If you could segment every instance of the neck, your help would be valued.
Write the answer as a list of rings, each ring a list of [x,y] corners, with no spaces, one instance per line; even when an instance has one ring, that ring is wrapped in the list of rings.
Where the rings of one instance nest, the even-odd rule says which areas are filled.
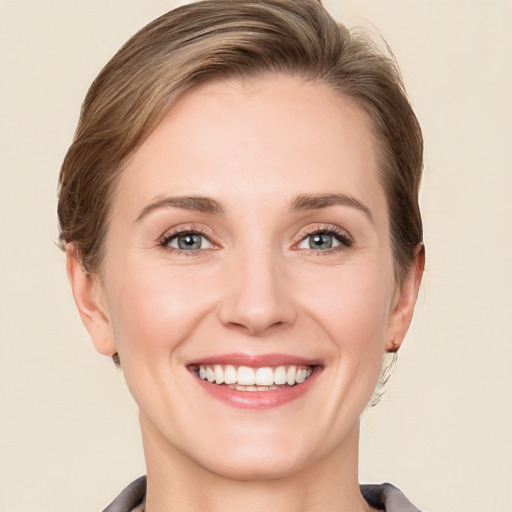
[[[292,474],[267,479],[239,480],[214,473],[198,464],[166,442],[146,419],[141,416],[141,422],[148,477],[146,503],[146,512],[224,512],[228,510],[243,510],[247,512],[267,512],[272,509],[284,512],[318,512],[328,510],[335,512],[365,512],[370,509],[360,494],[357,476],[359,425],[355,425],[344,441],[331,454]]]

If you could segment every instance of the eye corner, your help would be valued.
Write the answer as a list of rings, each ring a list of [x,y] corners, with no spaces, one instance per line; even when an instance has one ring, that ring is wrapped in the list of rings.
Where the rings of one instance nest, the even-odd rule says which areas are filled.
[[[190,256],[203,254],[207,251],[221,248],[217,243],[213,241],[213,236],[202,227],[192,226],[183,226],[165,232],[158,240],[158,246],[163,249],[177,255],[183,255]]]
[[[311,228],[309,227],[304,229],[297,235],[298,241],[293,245],[293,249],[301,251],[307,251],[318,256],[320,255],[349,249],[354,243],[353,237],[345,230],[338,226],[330,225],[318,225]],[[312,237],[318,237],[316,248],[312,243]]]

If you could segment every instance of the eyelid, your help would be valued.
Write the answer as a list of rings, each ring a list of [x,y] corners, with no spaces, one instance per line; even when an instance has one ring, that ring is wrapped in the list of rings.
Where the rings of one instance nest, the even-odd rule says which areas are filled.
[[[293,247],[297,248],[298,244],[308,237],[319,233],[323,233],[334,236],[340,241],[340,246],[331,249],[327,249],[324,251],[317,251],[312,249],[310,251],[327,253],[330,251],[340,250],[345,249],[354,244],[354,240],[348,231],[338,226],[329,224],[324,224],[320,225],[317,225],[313,227],[307,227],[301,230],[297,235]],[[308,249],[300,249],[303,250],[310,250]]]
[[[204,252],[213,249],[219,248],[219,244],[214,241],[213,234],[203,226],[199,226],[192,224],[188,225],[181,225],[167,230],[159,237],[158,242],[159,246],[171,252],[180,253],[188,253],[188,255]],[[189,233],[203,236],[211,245],[211,247],[203,249],[198,249],[185,251],[181,249],[175,248],[168,245],[170,241],[181,235]]]
[[[201,225],[191,224],[187,225],[180,225],[167,230],[159,237],[158,242],[159,246],[171,252],[178,253],[186,253],[189,255],[204,253],[210,250],[220,248],[220,244],[215,241],[215,237],[210,230]],[[335,251],[349,248],[354,242],[353,238],[348,231],[336,225],[330,224],[317,224],[317,225],[305,227],[296,235],[292,248],[298,250],[325,254]],[[169,246],[169,242],[179,236],[186,233],[190,233],[200,235],[207,239],[211,246],[204,249],[195,249],[186,251]],[[308,237],[320,233],[324,233],[335,237],[340,243],[340,245],[323,251],[319,251],[314,249],[300,249],[296,246]]]

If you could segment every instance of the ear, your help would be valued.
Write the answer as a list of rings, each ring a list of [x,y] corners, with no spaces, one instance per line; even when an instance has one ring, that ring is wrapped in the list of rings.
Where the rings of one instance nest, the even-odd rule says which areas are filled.
[[[386,352],[397,352],[403,341],[410,325],[425,265],[425,249],[422,242],[415,249],[413,261],[407,273],[400,289],[398,289],[394,299],[393,308],[388,320],[388,324],[385,348]]]
[[[77,253],[76,247],[72,244],[67,244],[66,249],[66,266],[67,272],[75,302],[82,320],[88,332],[97,351],[104,355],[112,355],[117,352],[116,345],[111,325],[104,288],[99,276],[89,273],[85,270]]]

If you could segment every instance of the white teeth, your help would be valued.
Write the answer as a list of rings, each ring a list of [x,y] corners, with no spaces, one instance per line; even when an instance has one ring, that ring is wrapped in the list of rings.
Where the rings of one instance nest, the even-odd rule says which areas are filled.
[[[227,365],[224,370],[224,382],[227,384],[233,384],[237,382],[237,371],[235,367],[231,365]]]
[[[287,372],[285,367],[284,366],[280,366],[275,370],[274,374],[275,384],[278,385],[282,385],[287,383]]]
[[[215,380],[216,384],[221,384],[223,383],[225,379],[223,370],[221,366],[219,365],[214,365],[214,370]]]
[[[278,387],[273,385],[271,386],[253,386],[233,385],[229,385],[228,387],[241,391],[266,391],[278,389]]]
[[[248,386],[241,385],[237,385],[236,388],[237,390],[244,391],[256,391],[258,390],[256,386],[246,385]]]
[[[256,372],[256,384],[262,386],[269,386],[274,384],[274,371],[269,367],[264,367],[262,368],[258,368]]]
[[[296,368],[295,366],[290,366],[287,371],[287,384],[290,385],[290,386],[295,384]]]
[[[237,381],[239,385],[243,385],[250,386],[256,384],[256,379],[254,370],[250,367],[240,366],[238,369],[237,377]]]
[[[306,370],[305,368],[301,368],[297,370],[296,375],[296,381],[297,383],[301,383],[305,381],[306,379]]]
[[[201,379],[219,385],[225,384],[234,389],[245,391],[265,391],[274,390],[287,385],[292,386],[302,383],[309,378],[313,371],[311,367],[299,366],[292,365],[286,366],[253,368],[245,366],[236,367],[232,365],[227,365],[216,364],[212,365],[200,365],[196,372]]]

